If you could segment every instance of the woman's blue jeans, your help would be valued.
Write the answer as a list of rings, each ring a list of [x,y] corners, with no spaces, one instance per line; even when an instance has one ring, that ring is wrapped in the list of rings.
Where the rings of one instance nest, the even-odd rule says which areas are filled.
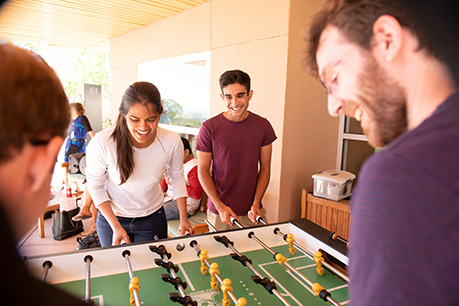
[[[116,217],[127,233],[131,242],[140,242],[151,241],[157,239],[167,238],[167,221],[163,206],[149,216],[134,218]],[[103,247],[112,245],[113,232],[109,224],[101,212],[99,210],[96,223],[97,227],[97,231],[102,248]]]

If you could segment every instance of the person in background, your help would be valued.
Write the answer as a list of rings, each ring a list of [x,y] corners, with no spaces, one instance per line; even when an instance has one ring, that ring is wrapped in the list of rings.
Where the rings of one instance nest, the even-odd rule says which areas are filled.
[[[70,154],[82,153],[86,153],[86,138],[88,133],[91,137],[91,138],[95,136],[88,118],[84,115],[85,111],[84,107],[81,103],[75,102],[77,103],[70,103],[71,117],[72,119],[66,144],[64,161],[68,162]],[[90,227],[83,232],[81,236],[88,236],[94,234],[96,231],[97,210],[94,205],[86,184],[85,183],[84,192],[84,205],[79,213],[71,219],[75,221],[80,221],[84,219],[91,218],[91,222]]]
[[[95,205],[99,210],[97,218],[97,232],[102,246],[119,245],[121,241],[132,242],[152,241],[156,238],[167,238],[167,220],[164,212],[163,199],[160,182],[164,174],[164,169],[168,166],[170,179],[178,205],[180,213],[180,225],[182,236],[187,231],[193,234],[193,229],[187,218],[186,201],[187,193],[183,172],[183,145],[179,136],[175,133],[158,127],[160,115],[163,111],[160,94],[156,86],[148,82],[135,82],[127,88],[122,98],[118,118],[115,125],[98,133],[91,141],[88,146],[86,155],[87,161],[86,176],[90,193]]]
[[[198,154],[198,174],[200,182],[208,196],[208,206],[207,217],[217,230],[223,230],[232,228],[231,217],[235,218],[245,226],[254,226],[256,216],[264,217],[264,210],[261,202],[269,182],[271,165],[272,143],[277,138],[271,125],[268,120],[248,110],[249,103],[253,95],[249,75],[241,70],[229,70],[222,74],[219,81],[222,92],[220,96],[227,107],[226,111],[204,122],[199,131],[196,147]]]
[[[85,109],[81,103],[75,102],[77,103],[70,103],[71,116],[72,120],[70,125],[69,132],[65,148],[65,156],[64,161],[68,163],[70,154],[82,153],[86,153],[86,138],[88,133],[91,137],[94,137],[94,133],[88,119],[85,115]]]
[[[328,96],[328,110],[331,116],[347,115],[359,120],[370,145],[383,149],[365,162],[359,175],[359,183],[351,200],[352,222],[350,232],[349,267],[350,281],[350,305],[459,305],[459,269],[456,246],[459,242],[459,95],[449,68],[443,60],[442,54],[426,31],[421,20],[401,0],[359,0],[353,1],[329,0],[313,18],[309,29],[307,60],[314,75],[319,78]]]
[[[0,43],[0,138],[1,142],[0,151],[0,229],[2,245],[1,260],[3,264],[0,293],[2,297],[2,304],[17,305],[87,305],[84,302],[46,283],[40,281],[31,275],[16,252],[16,245],[36,224],[38,218],[44,211],[50,197],[50,184],[57,155],[63,143],[70,120],[70,115],[67,97],[57,75],[38,55],[10,44]]]
[[[193,155],[190,143],[186,138],[182,137],[181,138],[184,148],[183,162],[185,181],[188,195],[187,202],[187,209],[188,217],[193,215],[199,206],[203,191],[203,189],[199,181],[197,171],[197,160]],[[179,219],[179,211],[177,202],[173,198],[173,192],[171,186],[169,177],[166,170],[165,176],[161,182],[161,189],[165,195],[164,200],[164,207],[167,220],[175,220]]]
[[[89,236],[94,234],[97,232],[97,228],[96,224],[98,211],[94,204],[94,203],[90,195],[87,183],[84,183],[84,192],[83,194],[84,204],[80,212],[71,219],[74,221],[79,221],[91,218],[91,222],[89,227],[85,231],[81,233],[81,236]]]

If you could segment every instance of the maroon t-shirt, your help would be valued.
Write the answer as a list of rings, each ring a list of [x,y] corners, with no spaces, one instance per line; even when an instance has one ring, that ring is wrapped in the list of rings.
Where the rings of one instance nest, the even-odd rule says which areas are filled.
[[[252,205],[255,192],[259,166],[259,159],[261,147],[271,144],[277,137],[271,125],[268,120],[249,111],[249,116],[242,121],[238,122],[230,121],[221,114],[209,119],[202,124],[199,133],[196,146],[196,150],[204,152],[208,152],[212,153],[212,168],[211,172],[214,183],[220,199],[238,215],[246,215]],[[218,212],[209,197],[208,202],[208,209],[214,213]]]

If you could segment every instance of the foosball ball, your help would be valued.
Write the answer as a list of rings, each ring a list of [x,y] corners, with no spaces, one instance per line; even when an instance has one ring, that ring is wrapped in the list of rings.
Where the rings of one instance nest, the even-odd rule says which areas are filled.
[[[348,261],[346,240],[333,238],[328,231],[305,219],[244,229],[235,219],[233,224],[240,229],[131,244],[25,258],[25,264],[35,276],[94,305],[199,305],[317,305],[344,305],[349,304],[347,268]]]

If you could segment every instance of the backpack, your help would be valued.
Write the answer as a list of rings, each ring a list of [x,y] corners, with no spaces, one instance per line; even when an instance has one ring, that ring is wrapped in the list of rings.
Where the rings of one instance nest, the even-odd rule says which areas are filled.
[[[93,234],[88,236],[84,238],[80,237],[76,237],[78,238],[76,239],[79,244],[77,248],[74,250],[80,250],[84,249],[100,247],[101,246],[100,243],[99,239],[96,233]]]

